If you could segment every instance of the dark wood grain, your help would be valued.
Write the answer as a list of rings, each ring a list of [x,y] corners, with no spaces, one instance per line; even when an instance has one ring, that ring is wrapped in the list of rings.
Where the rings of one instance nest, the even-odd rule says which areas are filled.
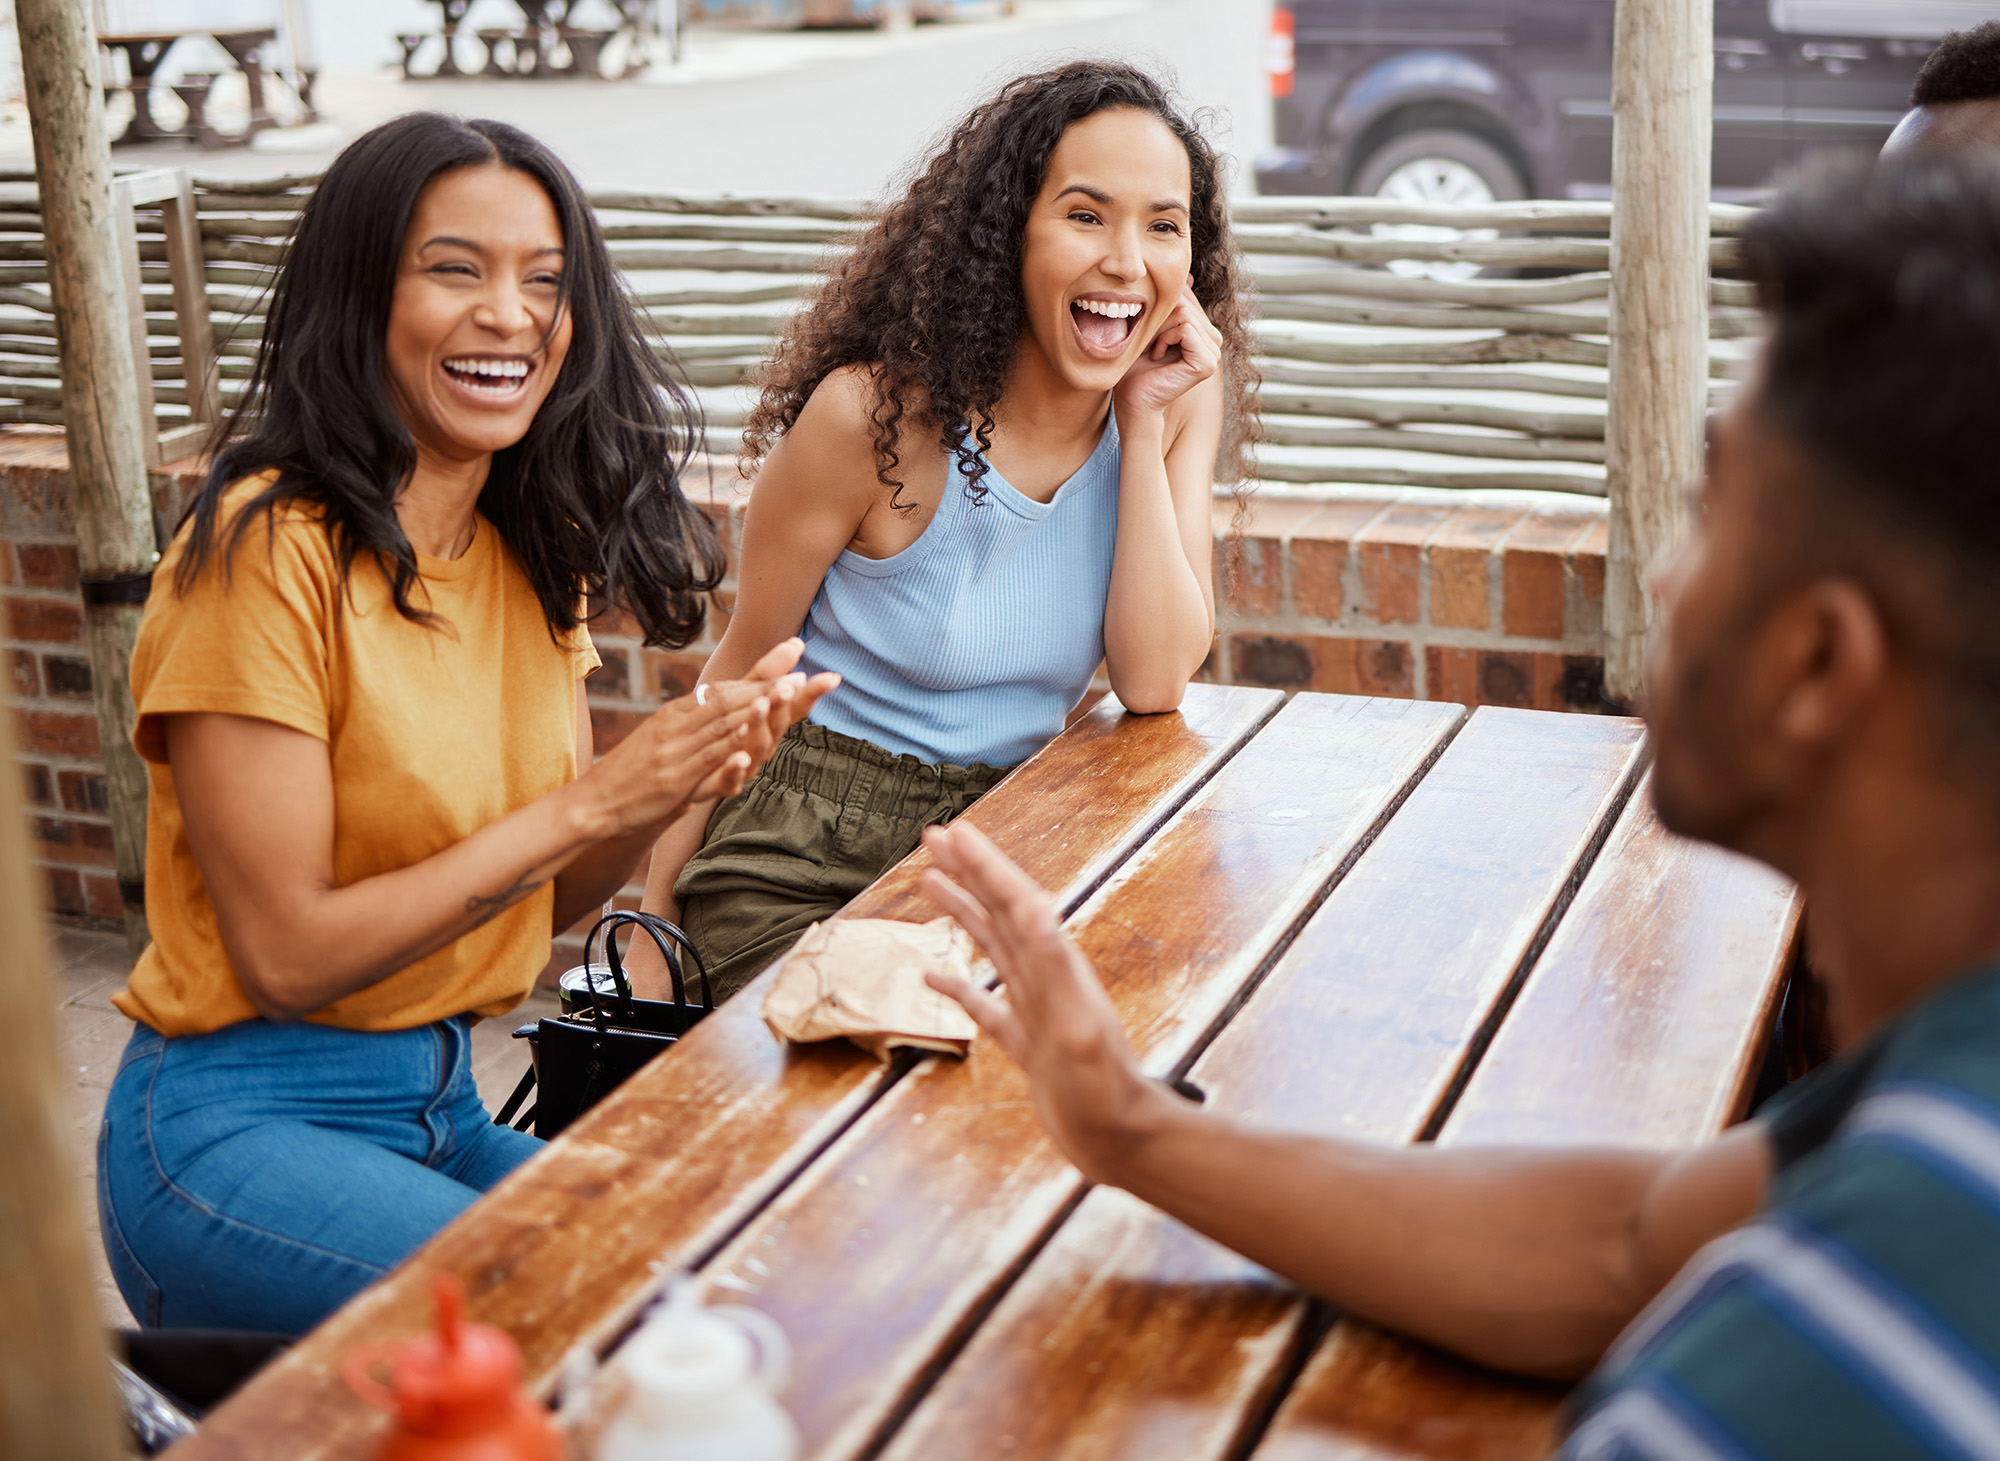
[[[1082,1180],[1041,1133],[1024,1080],[1006,1056],[982,1041],[965,1060],[928,1060],[855,1123],[814,1167],[757,1217],[706,1272],[710,1286],[773,1316],[794,1340],[795,1376],[784,1398],[814,1458],[850,1457],[868,1450],[1077,1198]],[[1456,706],[1306,695],[1295,699],[1074,917],[1072,931],[1097,966],[1146,1069],[1164,1073],[1186,1057],[1416,776],[1464,713]],[[939,1454],[980,1454],[954,1445]]]
[[[1291,1129],[1408,1143],[1426,1129],[1514,976],[1611,825],[1637,773],[1643,738],[1637,722],[1480,709],[1191,1073],[1217,1111]],[[1288,1285],[1122,1192],[1092,1190],[897,1434],[884,1461],[948,1454],[1054,1457],[1171,1456],[1181,1461],[1230,1455],[1283,1379],[1306,1322],[1306,1302]]]
[[[768,973],[699,1026],[384,1280],[356,1298],[211,1417],[175,1458],[363,1457],[378,1443],[382,1418],[351,1397],[335,1373],[342,1356],[363,1339],[418,1332],[428,1322],[427,1274],[449,1270],[466,1282],[471,1317],[503,1327],[523,1345],[530,1384],[545,1388],[572,1343],[606,1344],[656,1289],[665,1271],[697,1261],[762,1204],[878,1095],[888,1075],[874,1060],[845,1043],[788,1049],[768,1034],[759,1014]],[[1282,701],[1276,692],[1195,685],[1179,713],[1137,718],[1110,704],[1091,712],[965,814],[1073,906],[1242,746]],[[849,915],[925,919],[936,913],[914,893],[915,867],[895,868],[850,907]]]
[[[1741,1115],[1798,931],[1797,890],[1760,864],[1666,833],[1644,789],[1633,801],[1439,1136],[1440,1144],[1614,1144],[1676,1149],[1711,1136]],[[1513,1461],[1546,1453],[1555,1435],[1561,1392],[1510,1381],[1365,1326],[1343,1323],[1307,1366],[1256,1454],[1257,1461],[1357,1461],[1357,1457]]]

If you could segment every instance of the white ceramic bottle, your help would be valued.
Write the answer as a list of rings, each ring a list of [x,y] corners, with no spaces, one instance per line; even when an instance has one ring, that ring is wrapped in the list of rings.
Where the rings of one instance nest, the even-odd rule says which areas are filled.
[[[681,1279],[609,1363],[621,1375],[624,1398],[600,1435],[596,1461],[796,1461],[799,1445],[796,1428],[771,1393],[783,1385],[789,1365],[789,1347],[779,1327],[765,1315],[747,1308],[702,1306],[689,1282]]]

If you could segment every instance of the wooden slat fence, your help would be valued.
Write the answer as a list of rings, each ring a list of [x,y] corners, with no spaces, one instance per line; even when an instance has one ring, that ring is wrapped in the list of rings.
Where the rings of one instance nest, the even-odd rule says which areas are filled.
[[[1525,202],[1461,210],[1367,198],[1240,199],[1233,214],[1250,260],[1265,419],[1258,476],[1275,482],[1543,489],[1603,495],[1610,207],[1602,202]],[[592,195],[615,259],[706,410],[708,449],[725,458],[736,451],[754,372],[776,333],[868,220],[865,205],[832,199],[695,196],[609,191]],[[314,178],[291,176],[259,180],[196,179],[194,192],[222,402],[241,393],[260,337],[267,292]],[[0,423],[59,422],[58,367],[32,177],[0,173]],[[189,400],[160,208],[139,207],[135,214],[156,409],[162,433],[189,422]],[[1720,397],[1741,374],[1758,327],[1747,284],[1727,276],[1747,210],[1717,205],[1712,214],[1711,395]]]

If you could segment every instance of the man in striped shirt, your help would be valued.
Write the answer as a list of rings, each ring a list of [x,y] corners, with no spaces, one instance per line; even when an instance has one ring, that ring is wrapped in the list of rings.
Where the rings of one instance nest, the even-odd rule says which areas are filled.
[[[1816,177],[1758,217],[1743,246],[1772,328],[1754,376],[1716,426],[1690,537],[1658,579],[1665,619],[1647,670],[1656,806],[1669,827],[1760,857],[1799,881],[1841,1055],[1714,1142],[1683,1152],[1397,1148],[1269,1131],[1206,1112],[1140,1076],[1101,986],[1037,889],[973,830],[934,831],[931,891],[991,953],[1007,987],[1004,1003],[961,981],[945,983],[1027,1069],[1049,1131],[1090,1179],[1122,1186],[1349,1311],[1505,1370],[1586,1381],[1573,1397],[1567,1457],[2000,1457],[2000,162],[1925,154]]]

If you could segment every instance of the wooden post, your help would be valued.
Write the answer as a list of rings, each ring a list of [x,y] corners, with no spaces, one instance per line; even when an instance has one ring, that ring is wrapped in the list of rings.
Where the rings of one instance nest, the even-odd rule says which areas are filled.
[[[86,1245],[88,1233],[68,1155],[74,1113],[66,1099],[58,1058],[54,1000],[46,966],[46,926],[38,904],[27,842],[20,778],[13,772],[13,717],[0,712],[0,717],[0,820],[0,1008],[7,1010],[7,1051],[0,1068],[0,1298],[0,1456],[53,1461],[113,1461],[124,1454],[104,1335],[97,1319]]]
[[[1640,691],[1645,641],[1653,617],[1644,578],[1657,556],[1675,541],[1683,525],[1682,491],[1702,470],[1708,371],[1708,258],[1713,66],[1713,0],[1616,0],[1612,94],[1614,122],[1607,470],[1610,519],[1605,607],[1606,691],[1619,701],[1635,701]]]
[[[127,940],[135,954],[146,942],[143,902],[147,780],[143,763],[130,744],[135,715],[129,684],[129,663],[157,550],[146,460],[147,420],[142,416],[138,372],[151,369],[143,350],[135,357],[130,322],[138,302],[129,296],[114,201],[96,41],[88,9],[72,0],[15,0],[59,349],[66,448],[75,515],[97,718],[105,764],[118,879],[124,896]]]

